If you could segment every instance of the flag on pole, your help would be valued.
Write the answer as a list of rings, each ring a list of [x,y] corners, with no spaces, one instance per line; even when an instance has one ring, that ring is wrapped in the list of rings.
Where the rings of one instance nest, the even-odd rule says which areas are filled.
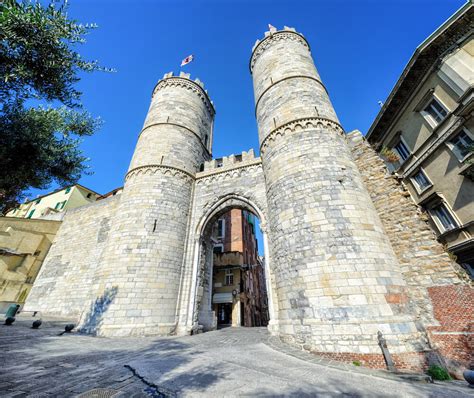
[[[275,32],[277,30],[276,27],[272,26],[274,25],[269,24],[268,25],[270,32]]]
[[[192,55],[187,56],[185,59],[183,59],[181,63],[181,67],[182,67],[188,64],[194,60],[194,56]]]

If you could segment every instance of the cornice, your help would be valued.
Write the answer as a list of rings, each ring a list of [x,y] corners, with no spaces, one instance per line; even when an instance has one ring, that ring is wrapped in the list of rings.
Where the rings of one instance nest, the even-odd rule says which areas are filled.
[[[462,13],[456,16],[455,21],[448,21],[447,25],[443,24],[435,34],[431,36],[417,48],[408,63],[368,131],[366,138],[372,144],[381,141],[404,108],[405,104],[409,101],[412,95],[423,81],[426,75],[432,72],[445,56],[457,48],[459,44],[472,35],[474,10],[472,5],[466,4]]]
[[[126,181],[131,178],[143,174],[155,174],[158,172],[164,175],[168,174],[179,177],[186,180],[194,181],[194,175],[184,170],[171,166],[167,165],[153,164],[148,164],[150,165],[145,165],[137,167],[127,172],[125,176]]]
[[[291,40],[300,42],[304,46],[308,48],[308,51],[310,51],[310,47],[308,41],[304,37],[304,36],[296,32],[284,30],[285,31],[278,31],[269,35],[259,42],[254,49],[251,56],[249,63],[249,68],[252,75],[254,65],[259,56],[269,47],[273,44],[278,41],[285,40]]]
[[[195,136],[196,137],[208,156],[211,157],[211,154],[208,149],[203,143],[199,135],[189,128],[183,125],[177,123],[169,122],[159,122],[155,123],[152,123],[148,125],[145,126],[140,133],[138,137],[138,139],[139,139],[143,132],[152,127],[162,125],[169,125],[179,127],[184,129]]]
[[[265,94],[272,88],[282,82],[291,79],[300,78],[313,80],[320,84],[327,94],[329,95],[327,90],[322,81],[312,76],[302,75],[296,75],[292,76],[289,76],[281,79],[274,82],[263,91],[258,98],[256,102],[255,109],[255,114],[257,113],[257,109],[260,101],[264,94]]]
[[[186,89],[191,90],[197,94],[201,99],[205,105],[212,117],[215,115],[215,109],[206,91],[197,83],[184,77],[173,76],[171,77],[165,78],[159,81],[153,90],[152,97],[153,98],[156,92],[166,87],[182,87]]]
[[[273,130],[265,137],[260,146],[260,152],[263,153],[266,149],[270,142],[274,141],[284,136],[285,134],[306,129],[313,128],[322,128],[327,129],[343,136],[344,130],[340,124],[332,120],[326,118],[316,117],[309,117],[307,118],[295,119],[278,127]]]
[[[258,160],[253,162],[222,170],[217,168],[214,172],[204,175],[200,176],[196,176],[196,184],[208,184],[214,181],[221,181],[227,179],[240,177],[243,174],[250,171],[254,171],[262,168],[261,158],[258,158]]]

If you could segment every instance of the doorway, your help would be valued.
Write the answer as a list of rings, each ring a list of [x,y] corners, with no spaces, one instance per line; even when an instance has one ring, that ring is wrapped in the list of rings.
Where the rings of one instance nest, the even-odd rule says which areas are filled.
[[[229,326],[231,326],[232,322],[232,304],[230,303],[219,303],[221,304],[217,304],[217,323],[218,327]]]

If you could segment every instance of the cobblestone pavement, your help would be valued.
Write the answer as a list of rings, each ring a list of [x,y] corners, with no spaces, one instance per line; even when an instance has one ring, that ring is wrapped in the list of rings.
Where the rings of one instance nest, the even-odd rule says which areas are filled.
[[[0,397],[74,397],[78,396],[101,397],[141,397],[194,396],[219,397],[248,396],[271,397],[277,396],[316,397],[474,397],[474,392],[463,382],[455,382],[430,384],[401,380],[389,374],[326,361],[283,345],[276,339],[270,337],[265,328],[230,328],[198,335],[175,338],[137,338],[107,339],[74,334],[57,335],[67,322],[53,321],[44,322],[39,330],[30,329],[32,320],[19,317],[13,326],[0,325]],[[95,389],[95,395],[87,393]]]

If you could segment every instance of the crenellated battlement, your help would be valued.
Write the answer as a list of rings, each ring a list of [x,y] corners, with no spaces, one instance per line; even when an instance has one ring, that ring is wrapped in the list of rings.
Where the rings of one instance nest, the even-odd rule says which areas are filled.
[[[162,80],[173,77],[178,77],[182,78],[187,79],[196,83],[203,89],[205,89],[204,83],[198,78],[192,79],[191,80],[191,75],[190,73],[186,73],[182,71],[180,71],[179,75],[177,75],[175,76],[173,71],[170,72],[166,73],[165,73]],[[207,90],[203,90],[206,92],[207,94]]]
[[[249,64],[251,74],[255,63],[257,58],[275,41],[284,40],[298,40],[303,44],[310,49],[309,44],[304,36],[296,31],[295,28],[284,26],[282,30],[273,29],[265,32],[265,38],[256,40],[256,41],[252,49],[252,53]]]
[[[255,156],[254,150],[250,149],[249,151],[245,151],[240,154],[236,155],[232,154],[221,158],[213,159],[204,163],[204,171],[200,173],[206,174],[210,172],[227,170],[238,167],[245,166],[259,162],[260,158]]]
[[[295,28],[284,26],[284,28],[282,30],[272,29],[268,31],[264,32],[264,39],[257,39],[252,49],[252,52],[255,51],[256,47],[264,40],[268,37],[280,32],[293,32],[298,34],[300,35],[302,34],[297,33]]]
[[[208,91],[205,89],[204,84],[199,78],[192,80],[190,74],[181,71],[178,75],[174,75],[174,72],[170,71],[172,72],[165,73],[162,79],[160,79],[153,90],[152,97],[154,96],[157,91],[165,87],[170,86],[181,86],[188,89],[191,89],[197,93],[205,102],[209,110],[213,114],[215,114],[215,110],[213,101],[210,98]]]

